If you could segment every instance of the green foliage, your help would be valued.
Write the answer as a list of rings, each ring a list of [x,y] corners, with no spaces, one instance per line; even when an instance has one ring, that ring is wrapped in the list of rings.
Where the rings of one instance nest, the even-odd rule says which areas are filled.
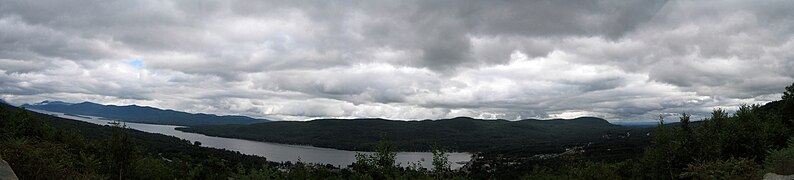
[[[376,147],[376,151],[374,155],[375,161],[376,161],[376,165],[381,168],[390,168],[395,166],[396,146],[391,142],[387,140],[385,135],[384,135],[382,141],[381,139]]]
[[[277,179],[282,178],[282,173],[275,168],[264,164],[261,168],[257,169],[246,169],[241,166],[237,166],[237,171],[232,177],[233,179],[242,180],[262,180]]]
[[[616,163],[589,163],[585,165],[564,165],[553,170],[548,168],[536,168],[524,178],[533,179],[619,179],[627,178],[656,179],[758,179],[763,172],[759,163],[763,162],[766,172],[775,172],[783,174],[791,174],[794,167],[794,140],[789,140],[787,148],[785,141],[791,137],[791,129],[787,128],[785,119],[792,118],[784,113],[788,107],[782,106],[782,110],[778,109],[780,103],[771,103],[764,106],[752,105],[743,105],[732,116],[722,109],[715,109],[710,117],[700,122],[691,122],[689,114],[681,114],[680,123],[673,125],[666,125],[661,122],[653,132],[652,146],[647,149],[636,165],[628,161]],[[784,94],[785,103],[794,102],[791,98],[794,89],[791,85]]]
[[[75,159],[62,145],[34,139],[20,138],[6,139],[0,143],[0,153],[5,160],[8,161],[15,172],[21,179],[82,179],[88,177],[77,171],[74,163]]]
[[[777,150],[770,150],[768,155],[764,162],[764,166],[766,170],[770,172],[774,172],[780,174],[794,174],[794,138],[790,138],[788,142],[788,146],[785,148]]]
[[[730,179],[756,176],[757,163],[762,161],[766,158],[768,163],[767,168],[785,164],[773,159],[785,159],[785,149],[768,154],[775,157],[766,157],[768,149],[776,149],[782,146],[789,137],[791,130],[786,127],[784,119],[788,116],[780,116],[777,111],[766,110],[776,108],[742,105],[732,117],[722,109],[716,109],[711,116],[697,126],[692,127],[687,115],[682,116],[680,126],[664,126],[660,125],[654,133],[653,146],[647,150],[642,160],[643,164],[647,164],[644,169],[648,172],[649,178],[664,178],[673,179],[679,176],[683,178],[720,179]],[[768,106],[776,105],[771,102]],[[790,92],[783,97],[790,96]]]
[[[694,163],[688,165],[685,171],[679,176],[682,178],[707,179],[758,179],[762,176],[759,170],[759,165],[747,158],[730,158],[726,160],[718,160]]]
[[[171,137],[134,131],[121,127],[101,126],[48,116],[0,104],[0,154],[11,166],[21,179],[225,179],[233,174],[227,164],[228,160],[215,157],[221,155],[229,159],[245,156],[234,162],[245,162],[260,159],[259,163],[267,162],[262,158],[248,156],[221,150],[198,147]],[[180,155],[170,155],[171,148],[186,148],[177,151]],[[167,154],[173,161],[161,156]],[[163,150],[158,152],[148,148]],[[84,138],[84,134],[93,138]],[[149,146],[141,146],[143,142]]]
[[[789,129],[794,129],[794,83],[791,85],[786,87],[786,91],[783,93],[782,100],[782,106],[779,112],[783,118],[784,121]]]
[[[461,117],[449,119],[416,121],[398,121],[379,119],[323,119],[304,122],[297,122],[279,121],[246,125],[197,126],[193,127],[178,128],[178,130],[216,136],[290,144],[306,144],[314,146],[357,151],[375,151],[379,141],[378,135],[385,133],[389,134],[391,142],[397,146],[399,151],[430,151],[429,147],[436,145],[442,146],[451,151],[480,152],[487,151],[504,151],[525,150],[529,147],[552,149],[550,147],[559,149],[561,145],[574,144],[599,140],[603,134],[613,132],[625,132],[636,128],[613,125],[603,119],[587,117],[567,120],[536,120],[530,119],[518,121],[494,120],[484,120]]]
[[[138,158],[132,160],[129,167],[131,169],[126,176],[129,179],[177,179],[181,178],[177,174],[173,173],[174,171],[173,167],[169,162],[154,158],[155,157],[144,157]]]
[[[374,153],[369,155],[362,153],[358,153],[356,156],[357,161],[353,166],[353,170],[360,173],[366,174],[366,176],[361,175],[360,178],[369,177],[378,179],[391,178],[395,177],[397,168],[395,165],[396,148],[394,144],[387,140],[385,135],[382,135],[382,138],[379,142]]]
[[[118,179],[125,179],[125,174],[128,169],[131,162],[136,157],[137,153],[135,149],[136,147],[130,139],[129,135],[126,131],[126,126],[116,126],[118,127],[113,127],[112,134],[104,143],[104,147],[101,153],[107,156],[107,162],[110,162],[108,168],[117,175]]]
[[[100,173],[99,169],[102,168],[102,160],[95,155],[94,154],[80,153],[79,153],[78,157],[77,157],[75,166],[76,168],[79,172],[83,172],[86,176],[92,177],[92,179],[101,179],[97,177],[105,177],[102,175],[98,173]]]
[[[552,170],[551,168],[538,166],[533,169],[534,170],[520,179],[543,180],[555,180],[570,179],[593,180],[609,179],[612,180],[627,179],[623,177],[629,177],[623,173],[627,173],[625,168],[624,163],[615,163],[593,162],[584,162],[586,163],[575,165],[570,165],[557,168],[557,170]]]
[[[683,153],[683,148],[681,143],[677,139],[679,131],[677,131],[676,127],[670,127],[660,124],[653,133],[654,136],[652,142],[653,146],[646,150],[640,162],[645,165],[643,171],[647,172],[648,178],[669,179],[675,177],[677,174],[679,169],[688,162],[683,162],[685,158]]]
[[[682,113],[682,115],[680,118],[680,125],[681,131],[687,132],[691,130],[690,123],[690,119],[691,115],[686,113]],[[688,135],[687,133],[686,135]]]
[[[595,180],[606,179],[611,179],[613,180],[618,179],[622,179],[619,173],[619,167],[614,164],[589,162],[585,165],[580,167],[574,168],[569,172],[573,178],[571,179],[591,179]]]
[[[783,92],[783,96],[781,97],[783,101],[789,101],[794,100],[794,82],[793,84],[786,87],[785,90],[787,91]]]
[[[428,172],[425,168],[415,165],[404,168],[398,167],[394,160],[396,146],[383,136],[377,147],[377,151],[372,154],[366,154],[360,153],[356,155],[357,161],[351,167],[352,173],[344,179],[360,179],[364,180],[371,179],[469,179],[459,174],[455,174],[449,170],[449,166],[446,160],[446,152],[438,148],[434,148],[434,165],[441,166],[432,173]],[[445,162],[435,162],[443,160]]]
[[[440,174],[444,174],[450,171],[450,166],[447,152],[443,148],[436,146],[431,147],[431,151],[433,155],[432,166],[433,164],[433,169],[436,173]]]
[[[731,119],[721,124],[715,123],[704,126],[706,132],[713,132],[717,137],[713,139],[703,139],[703,142],[712,142],[708,145],[717,146],[713,149],[719,149],[720,159],[726,159],[732,157],[740,157],[753,158],[758,162],[765,157],[767,149],[782,147],[789,135],[789,130],[785,128],[784,123],[778,118],[760,110],[759,106],[755,105],[751,106],[742,106]]]
[[[645,168],[651,178],[657,177],[675,178],[679,176],[712,179],[728,178],[729,179],[753,176],[756,169],[756,163],[762,161],[766,155],[767,149],[781,147],[781,140],[789,137],[788,132],[780,119],[773,115],[761,110],[760,106],[755,105],[749,106],[744,105],[740,107],[734,115],[730,117],[723,109],[716,109],[710,118],[705,119],[699,126],[691,126],[688,115],[682,115],[680,126],[659,126],[654,135],[653,146],[647,150],[642,160],[643,164],[648,164]]]

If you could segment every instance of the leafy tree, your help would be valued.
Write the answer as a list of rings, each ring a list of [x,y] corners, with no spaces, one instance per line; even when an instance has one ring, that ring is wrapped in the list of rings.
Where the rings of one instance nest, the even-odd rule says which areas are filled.
[[[373,159],[370,155],[363,153],[358,153],[355,155],[356,161],[351,166],[353,170],[364,173],[372,171],[374,171],[375,167],[374,157]]]
[[[378,143],[374,156],[377,166],[383,170],[390,170],[395,167],[396,147],[393,143],[387,140],[385,134],[382,139]]]
[[[382,137],[375,149],[377,150],[374,153],[369,155],[361,153],[356,154],[357,161],[352,165],[354,170],[359,173],[364,173],[359,175],[354,176],[358,178],[365,178],[370,177],[376,179],[395,178],[398,174],[398,169],[395,164],[396,146],[392,142],[388,141],[385,135],[382,135]]]
[[[118,179],[125,179],[125,171],[128,170],[129,166],[136,154],[135,146],[126,131],[126,126],[122,125],[123,126],[115,126],[110,137],[106,140],[105,145],[106,149],[104,149],[103,154],[107,155],[108,162],[110,162],[110,169],[116,173],[115,177],[118,177]]]
[[[450,165],[448,160],[448,156],[449,156],[446,151],[442,148],[434,145],[431,149],[433,156],[433,162],[432,160],[433,169],[435,172],[442,175],[448,173],[451,169],[450,170]]]

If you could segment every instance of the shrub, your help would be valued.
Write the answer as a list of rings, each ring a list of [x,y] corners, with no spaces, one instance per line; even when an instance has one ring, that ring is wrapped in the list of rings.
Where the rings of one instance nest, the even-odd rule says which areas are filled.
[[[707,179],[758,179],[761,177],[758,165],[750,159],[746,158],[730,158],[726,160],[719,160],[704,162],[689,164],[684,173],[679,176],[682,178]]]
[[[794,174],[794,138],[790,138],[788,142],[788,147],[778,150],[771,150],[767,156],[764,162],[764,166],[767,171],[776,173],[781,174]]]

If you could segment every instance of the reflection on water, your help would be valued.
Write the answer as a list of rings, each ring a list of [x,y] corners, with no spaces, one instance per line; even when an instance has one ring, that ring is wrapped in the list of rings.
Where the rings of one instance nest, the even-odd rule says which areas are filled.
[[[303,162],[329,164],[340,167],[345,167],[355,162],[355,157],[356,151],[350,151],[326,148],[321,148],[308,146],[292,145],[252,141],[232,138],[214,137],[193,133],[189,133],[176,130],[174,129],[179,126],[136,123],[125,123],[129,128],[152,133],[156,133],[173,136],[193,142],[197,141],[201,142],[201,146],[226,149],[239,152],[244,154],[255,155],[266,157],[269,161],[282,162],[290,161],[295,162],[300,159]],[[400,152],[396,154],[396,161],[403,166],[419,162],[423,167],[432,168],[432,153],[426,152]],[[80,115],[78,116],[40,110],[33,110],[38,112],[55,115],[65,118],[83,121],[101,125],[107,125],[111,121],[103,118]],[[459,162],[466,162],[470,160],[470,155],[466,153],[449,153],[449,160],[453,170],[462,166]]]

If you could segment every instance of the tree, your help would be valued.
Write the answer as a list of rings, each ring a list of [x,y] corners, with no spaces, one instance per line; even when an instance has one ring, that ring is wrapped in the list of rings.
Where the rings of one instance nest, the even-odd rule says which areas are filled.
[[[691,115],[686,113],[682,113],[682,116],[680,118],[680,125],[681,129],[685,132],[687,132],[691,130],[690,125],[690,119]]]
[[[791,84],[793,85],[788,86],[785,88],[786,90],[783,94],[782,99],[783,105],[781,113],[781,115],[784,121],[789,129],[794,130],[794,83]]]
[[[128,168],[135,154],[135,147],[129,136],[130,135],[126,132],[126,128],[125,124],[120,126],[114,126],[111,137],[106,140],[106,145],[104,150],[104,154],[108,156],[109,163],[111,162],[110,167],[111,171],[115,171],[118,175],[118,179],[124,179],[125,172]]]
[[[663,115],[659,115],[659,120],[658,118],[659,124],[657,125],[662,126],[664,125],[664,116]]]
[[[397,174],[397,167],[395,166],[396,146],[392,142],[388,141],[384,133],[378,143],[373,154],[369,155],[362,153],[355,154],[357,161],[352,165],[354,170],[359,174],[354,176],[369,177],[376,179],[393,179]]]
[[[652,146],[645,151],[641,160],[640,160],[646,173],[646,178],[653,179],[674,179],[679,176],[683,169],[687,167],[686,165],[694,161],[693,154],[696,148],[696,143],[689,123],[691,115],[682,112],[679,126],[665,126],[661,122],[653,132]],[[662,121],[661,116],[659,121]]]
[[[376,161],[376,165],[380,168],[385,169],[391,168],[395,166],[396,146],[392,142],[387,140],[385,135],[383,135],[381,140],[379,141],[377,146],[376,147],[376,151],[374,155]]]
[[[720,108],[716,108],[712,113],[712,117],[709,119],[718,126],[724,126],[721,124],[723,124],[728,120],[729,116],[727,112],[724,109]]]
[[[449,156],[446,151],[442,148],[438,146],[434,145],[431,149],[433,156],[433,162],[432,160],[433,169],[437,174],[442,175],[442,176],[450,171],[450,165],[448,161],[448,156]]]
[[[791,83],[793,84],[788,86],[784,89],[787,90],[783,93],[782,100],[785,101],[789,101],[794,100],[794,83]]]

